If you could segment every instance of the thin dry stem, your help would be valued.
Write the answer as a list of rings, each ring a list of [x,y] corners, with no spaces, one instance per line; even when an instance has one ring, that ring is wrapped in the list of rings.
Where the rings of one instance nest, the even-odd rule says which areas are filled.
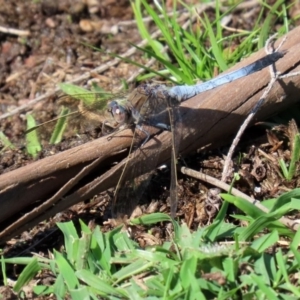
[[[229,176],[229,167],[231,163],[234,152],[244,132],[251,122],[255,115],[263,104],[266,98],[270,92],[275,83],[279,77],[273,65],[269,67],[271,79],[267,87],[257,103],[245,120],[239,130],[237,134],[232,143],[225,160],[222,174],[222,178],[221,180],[225,182]],[[268,54],[272,53],[271,46],[277,34],[273,34],[267,41],[265,47],[265,52]],[[285,41],[285,37],[279,45],[275,51],[278,51]]]
[[[21,36],[28,36],[30,35],[30,31],[26,30],[22,30],[13,28],[3,27],[5,26],[0,26],[0,32],[14,35]]]
[[[182,173],[203,181],[213,185],[221,189],[231,193],[233,195],[244,199],[249,202],[253,205],[257,207],[264,212],[267,213],[270,211],[264,206],[258,200],[254,199],[234,188],[231,188],[231,186],[222,181],[203,173],[184,167],[182,167],[181,170]],[[299,228],[299,224],[296,222],[285,217],[281,217],[279,221],[290,228],[294,230],[296,230]]]

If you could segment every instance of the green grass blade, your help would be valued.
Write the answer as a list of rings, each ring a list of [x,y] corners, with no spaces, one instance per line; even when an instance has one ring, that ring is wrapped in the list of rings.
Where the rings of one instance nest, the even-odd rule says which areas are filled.
[[[84,286],[77,289],[70,289],[70,295],[72,300],[80,300],[87,299],[87,300],[91,299],[90,291],[89,291],[88,287]]]
[[[38,285],[39,286],[34,286],[33,289],[34,293],[38,296],[44,295],[48,295],[54,293],[55,293],[56,297],[57,297],[57,299],[61,299],[64,297],[58,297],[57,292],[56,294],[54,290],[53,286]]]
[[[116,283],[121,282],[124,280],[128,279],[132,276],[136,275],[150,269],[153,265],[153,262],[146,262],[143,260],[140,259],[124,267],[114,274],[113,276],[116,280]]]
[[[279,164],[281,168],[283,174],[286,179],[288,179],[289,175],[289,172],[283,159],[282,158],[279,160]]]
[[[131,224],[138,225],[145,225],[156,224],[160,222],[166,222],[164,221],[171,222],[172,220],[172,219],[169,215],[162,213],[152,213],[154,214],[145,215],[134,219],[130,221]]]
[[[89,233],[83,232],[78,244],[77,258],[75,264],[76,270],[80,270],[86,268],[87,266],[88,256],[90,248],[91,238],[91,233]]]
[[[77,258],[77,254],[79,237],[77,233],[76,229],[72,221],[68,222],[62,223],[56,223],[59,228],[63,233],[64,237],[65,247],[68,258],[69,261],[73,264],[74,264]]]
[[[64,281],[66,284],[69,290],[72,289],[79,287],[79,282],[77,278],[73,269],[69,263],[64,257],[63,255],[55,250],[54,251],[54,255],[56,262],[58,270],[59,268],[59,273],[62,274]]]
[[[67,126],[67,116],[70,112],[71,111],[67,108],[63,108],[59,116],[59,118],[52,133],[49,143],[52,144],[57,144],[61,142],[63,135]]]
[[[224,221],[227,211],[228,207],[228,203],[227,202],[223,202],[220,210],[218,214],[211,225],[208,226],[206,230],[205,238],[211,242],[215,242],[217,240],[217,236],[218,236],[221,229],[224,225]]]
[[[279,240],[279,236],[277,231],[275,230],[274,229],[271,233],[264,235],[255,240],[252,244],[252,248],[256,250],[260,253],[262,253],[270,247],[276,244]]]
[[[267,14],[263,24],[260,31],[259,42],[259,48],[265,47],[264,46],[266,41],[269,37],[270,36],[270,32],[272,32],[273,25],[277,18],[276,17],[278,12],[277,11],[279,7],[285,3],[285,0],[277,0],[275,3],[268,7],[268,5],[266,2],[262,1],[261,4],[269,8],[269,10]]]
[[[296,189],[290,191],[283,194],[278,197],[270,211],[271,212],[275,211],[279,209],[283,206],[287,204],[291,204],[293,199],[297,199],[295,203],[300,202],[300,188],[296,188]]]
[[[28,153],[34,157],[38,156],[37,155],[42,149],[41,145],[39,141],[38,135],[36,130],[34,130],[26,134],[26,148]],[[36,122],[32,115],[28,114],[26,115],[27,121],[27,130],[29,130],[34,127],[36,127]]]
[[[112,284],[106,282],[97,276],[91,273],[87,270],[81,270],[76,272],[76,276],[82,281],[84,282],[97,291],[98,295],[105,297],[108,297],[109,295],[118,297],[122,297],[126,296],[126,293],[112,286]]]
[[[141,1],[137,1],[139,0],[132,2],[132,7],[140,34],[143,39],[147,40],[150,46],[153,50],[157,57],[159,57],[163,58],[162,54],[160,53],[158,47],[157,49],[156,44],[154,40],[152,39],[150,34],[147,29],[143,20],[143,17],[141,7]],[[148,8],[148,12],[149,14],[153,13],[152,16],[153,17],[153,14],[155,19],[156,19],[155,15],[154,15],[153,10],[148,7],[146,5],[146,9]]]
[[[53,290],[53,294],[54,292],[56,296],[58,298],[64,299],[66,295],[67,291],[67,288],[64,281],[62,274],[58,274],[56,278],[56,280],[53,286],[52,285]],[[47,291],[47,293],[51,292],[52,291]]]
[[[190,275],[194,276],[195,273],[197,268],[197,258],[194,256],[190,258],[185,260],[184,260],[180,270],[180,276],[182,285],[184,289],[187,289],[190,285],[191,283],[189,279]]]
[[[6,286],[8,284],[6,272],[6,263],[3,255],[1,255],[1,268],[3,283]]]
[[[292,148],[292,155],[289,168],[287,180],[291,181],[296,172],[296,164],[299,160],[300,152],[300,135],[299,133],[295,135]]]
[[[294,247],[296,250],[300,244],[300,230],[297,230],[294,237],[293,238],[292,242],[290,243],[290,247]],[[300,264],[300,261],[299,262]]]
[[[0,141],[3,145],[5,149],[6,148],[15,149],[16,147],[11,143],[6,135],[1,131],[0,132]]]
[[[15,292],[19,293],[24,286],[32,279],[36,276],[37,272],[40,270],[40,266],[36,258],[33,258],[29,264],[27,265],[19,276],[17,281],[13,289]]]
[[[276,300],[277,299],[279,300],[275,291],[270,287],[266,285],[261,277],[255,274],[251,274],[250,276],[252,279],[255,284],[256,282],[256,284],[264,295],[266,296],[266,299],[272,299]]]
[[[106,238],[105,234],[101,232],[99,227],[97,226],[93,232],[93,238],[95,241],[97,245],[92,251],[94,255],[94,257],[97,257],[97,261],[99,265],[99,266],[102,270],[106,271],[107,274],[111,274],[111,267],[113,270],[113,266],[110,263],[112,255],[112,250],[111,252],[110,244],[106,239]]]
[[[85,97],[85,95],[90,95],[91,93],[90,91],[86,89],[72,84],[64,83],[60,83],[58,86],[64,93],[78,100],[86,100],[87,102],[90,101],[90,97]]]
[[[220,71],[224,71],[228,69],[228,67],[225,60],[224,61],[222,50],[221,50],[216,37],[213,31],[211,24],[206,15],[205,16],[205,25],[208,31],[209,37],[212,47],[212,51],[216,60],[218,67],[222,70]]]
[[[245,199],[228,194],[220,194],[221,197],[226,201],[233,204],[245,213],[245,215],[250,216],[254,219],[255,219],[265,214],[264,212],[253,204],[248,201],[245,200]]]

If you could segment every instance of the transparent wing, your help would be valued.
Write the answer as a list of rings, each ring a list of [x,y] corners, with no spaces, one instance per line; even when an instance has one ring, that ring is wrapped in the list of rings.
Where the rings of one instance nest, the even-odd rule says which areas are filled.
[[[126,159],[125,166],[117,186],[114,197],[112,207],[112,213],[113,217],[120,219],[124,219],[125,216],[130,217],[132,213],[144,195],[153,174],[155,170],[149,171],[149,167],[154,169],[156,165],[159,156],[159,152],[151,156],[152,159],[150,163],[149,157],[145,157],[144,162],[145,163],[141,163],[141,160],[138,159],[138,155],[139,157],[145,156],[145,149],[139,149],[132,151]],[[135,138],[133,142],[137,142]],[[149,166],[152,162],[152,167]],[[143,146],[147,148],[147,145]]]
[[[86,94],[80,94],[73,96],[66,95],[59,98],[58,101],[60,105],[68,106],[73,108],[74,112],[72,116],[70,116],[69,120],[77,118],[77,120],[84,118],[88,121],[96,122],[101,123],[105,122],[110,116],[107,111],[107,103],[119,95],[104,95],[90,92],[92,93]],[[89,99],[89,101],[85,100]]]
[[[177,108],[170,107],[163,91],[166,90],[160,86],[142,85],[137,88],[132,95],[128,97],[129,102],[127,107],[131,107],[137,111],[135,131],[130,153],[128,157],[122,174],[117,187],[113,203],[113,216],[119,218],[123,218],[130,215],[143,196],[146,189],[157,166],[157,162],[159,158],[161,145],[158,140],[152,139],[150,143],[143,144],[147,135],[147,131],[152,127],[156,127],[160,129],[170,129],[180,118]],[[173,146],[174,151],[172,162],[174,167],[172,169],[172,181],[171,186],[173,190],[171,197],[172,212],[176,211],[177,199],[177,185],[176,172],[176,160],[177,152],[179,144],[179,140],[175,138]],[[146,148],[151,146],[153,149]]]
[[[93,92],[80,88],[81,90],[76,89],[72,91],[66,91],[70,94],[60,96],[57,101],[60,106],[67,107],[70,109],[66,114],[62,114],[58,117],[42,123],[26,132],[27,133],[36,129],[43,131],[47,124],[55,124],[59,119],[67,117],[66,121],[68,125],[65,127],[70,131],[72,128],[74,134],[79,129],[86,131],[96,127],[101,127],[104,122],[105,126],[109,133],[118,125],[113,119],[111,115],[107,110],[107,103],[116,98],[126,97],[126,93],[114,93],[116,94],[101,92]],[[77,94],[74,92],[82,91],[83,92]],[[50,131],[52,130],[50,126]],[[102,133],[106,134],[107,132]]]
[[[169,98],[169,104],[170,110],[169,108],[170,123],[172,135],[172,140],[171,163],[171,170],[170,193],[170,197],[171,217],[175,219],[177,209],[178,201],[178,191],[177,186],[178,188],[177,175],[177,160],[179,152],[179,146],[181,141],[182,131],[182,120],[180,115],[178,106],[173,106]]]

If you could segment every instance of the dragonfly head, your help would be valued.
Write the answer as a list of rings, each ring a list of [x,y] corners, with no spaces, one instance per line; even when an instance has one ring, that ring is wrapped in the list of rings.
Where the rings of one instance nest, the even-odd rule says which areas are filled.
[[[112,116],[117,123],[122,125],[123,124],[127,123],[129,118],[127,110],[121,105],[116,101],[111,101],[108,105],[108,112],[110,112]]]

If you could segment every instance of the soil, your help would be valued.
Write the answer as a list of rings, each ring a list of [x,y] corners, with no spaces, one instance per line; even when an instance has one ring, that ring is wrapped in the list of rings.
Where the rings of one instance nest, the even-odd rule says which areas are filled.
[[[123,83],[139,69],[132,65],[122,62],[110,67],[99,73],[93,71],[96,67],[103,66],[114,59],[109,53],[124,54],[131,46],[128,42],[138,44],[141,40],[139,33],[133,21],[134,17],[129,1],[123,0],[86,1],[78,0],[27,1],[13,0],[0,0],[0,24],[8,30],[0,30],[0,113],[3,114],[25,105],[29,106],[16,114],[1,121],[0,129],[17,148],[9,151],[2,145],[0,172],[8,172],[31,162],[97,138],[102,130],[86,128],[81,129],[79,138],[70,132],[61,144],[52,147],[46,142],[52,129],[46,129],[42,135],[43,151],[34,159],[24,151],[27,112],[32,112],[39,124],[56,117],[60,108],[58,95],[47,97],[33,106],[29,105],[36,97],[52,92],[60,82],[76,80],[86,71],[91,71],[91,77],[76,81],[76,84],[90,88],[94,81],[106,91],[118,92]],[[270,160],[264,160],[262,156],[279,154],[287,162],[290,158],[290,141],[292,137],[288,126],[281,126],[275,131],[265,134],[265,130],[256,131],[251,142],[244,141],[236,151],[244,153],[242,161],[237,157],[231,167],[242,176],[236,187],[245,193],[258,199],[272,198],[289,189],[298,186],[298,178],[288,184],[278,172],[278,166]],[[33,228],[3,245],[5,256],[24,256],[34,252],[48,255],[48,249],[59,249],[63,243],[61,235],[56,226],[56,222],[82,219],[86,222],[92,221],[102,225],[103,230],[107,230],[116,225],[108,221],[112,190],[96,196],[86,203],[80,203]],[[212,186],[179,174],[179,192],[178,217],[186,222],[191,229],[208,224],[213,218],[218,210],[218,204],[207,201],[207,194]],[[170,213],[168,188],[170,177],[169,168],[161,168],[152,179],[139,213],[159,211]],[[204,152],[185,158],[184,163],[216,178],[220,179],[224,161],[222,155],[228,150],[224,148],[214,152]],[[137,50],[130,58],[144,65],[148,60]],[[135,237],[143,247],[148,244],[137,235]],[[165,228],[162,226],[160,239],[164,239]],[[245,28],[251,28],[251,24],[243,24]],[[166,1],[170,7],[172,1]],[[10,290],[3,291],[9,295]],[[12,29],[20,30],[15,33]],[[94,49],[100,48],[101,52]]]

